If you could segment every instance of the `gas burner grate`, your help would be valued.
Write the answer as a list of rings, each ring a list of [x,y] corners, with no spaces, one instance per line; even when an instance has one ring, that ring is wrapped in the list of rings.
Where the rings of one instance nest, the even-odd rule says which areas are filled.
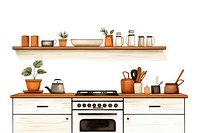
[[[78,90],[76,94],[74,95],[77,96],[118,96],[118,94],[116,90]]]

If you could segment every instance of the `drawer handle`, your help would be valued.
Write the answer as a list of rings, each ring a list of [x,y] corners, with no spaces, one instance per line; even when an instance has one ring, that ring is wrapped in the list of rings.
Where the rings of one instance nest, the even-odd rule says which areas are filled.
[[[149,108],[160,108],[162,106],[158,105],[149,105]]]
[[[37,108],[48,108],[48,106],[37,106]]]

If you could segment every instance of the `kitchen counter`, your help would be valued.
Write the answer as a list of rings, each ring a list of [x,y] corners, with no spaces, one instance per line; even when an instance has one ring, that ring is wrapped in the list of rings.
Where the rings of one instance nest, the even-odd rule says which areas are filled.
[[[120,92],[118,96],[75,96],[75,93],[56,94],[45,93],[37,94],[33,94],[17,93],[18,94],[14,94],[9,97],[14,98],[86,98],[90,97],[95,98],[106,98],[104,97],[109,98],[188,98],[188,95],[184,94],[162,94],[164,93],[160,94],[121,94]]]

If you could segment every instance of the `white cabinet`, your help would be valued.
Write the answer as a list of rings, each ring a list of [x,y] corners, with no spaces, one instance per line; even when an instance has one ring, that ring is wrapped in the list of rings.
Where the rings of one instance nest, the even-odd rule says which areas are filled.
[[[184,98],[124,98],[124,133],[176,133],[184,133],[185,131],[185,123]]]
[[[13,101],[13,133],[71,133],[71,126],[72,122],[71,117],[71,98],[14,98]]]
[[[182,115],[125,115],[124,118],[124,133],[184,133],[184,116]]]
[[[13,126],[14,133],[71,133],[71,115],[14,115],[13,121],[14,123],[14,128]]]

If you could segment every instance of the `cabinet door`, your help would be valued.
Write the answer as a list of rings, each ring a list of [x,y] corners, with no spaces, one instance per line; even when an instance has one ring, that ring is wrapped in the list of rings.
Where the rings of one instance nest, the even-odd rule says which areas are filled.
[[[184,115],[125,115],[124,118],[124,133],[184,133]]]
[[[71,115],[14,115],[14,122],[13,133],[71,133]]]

